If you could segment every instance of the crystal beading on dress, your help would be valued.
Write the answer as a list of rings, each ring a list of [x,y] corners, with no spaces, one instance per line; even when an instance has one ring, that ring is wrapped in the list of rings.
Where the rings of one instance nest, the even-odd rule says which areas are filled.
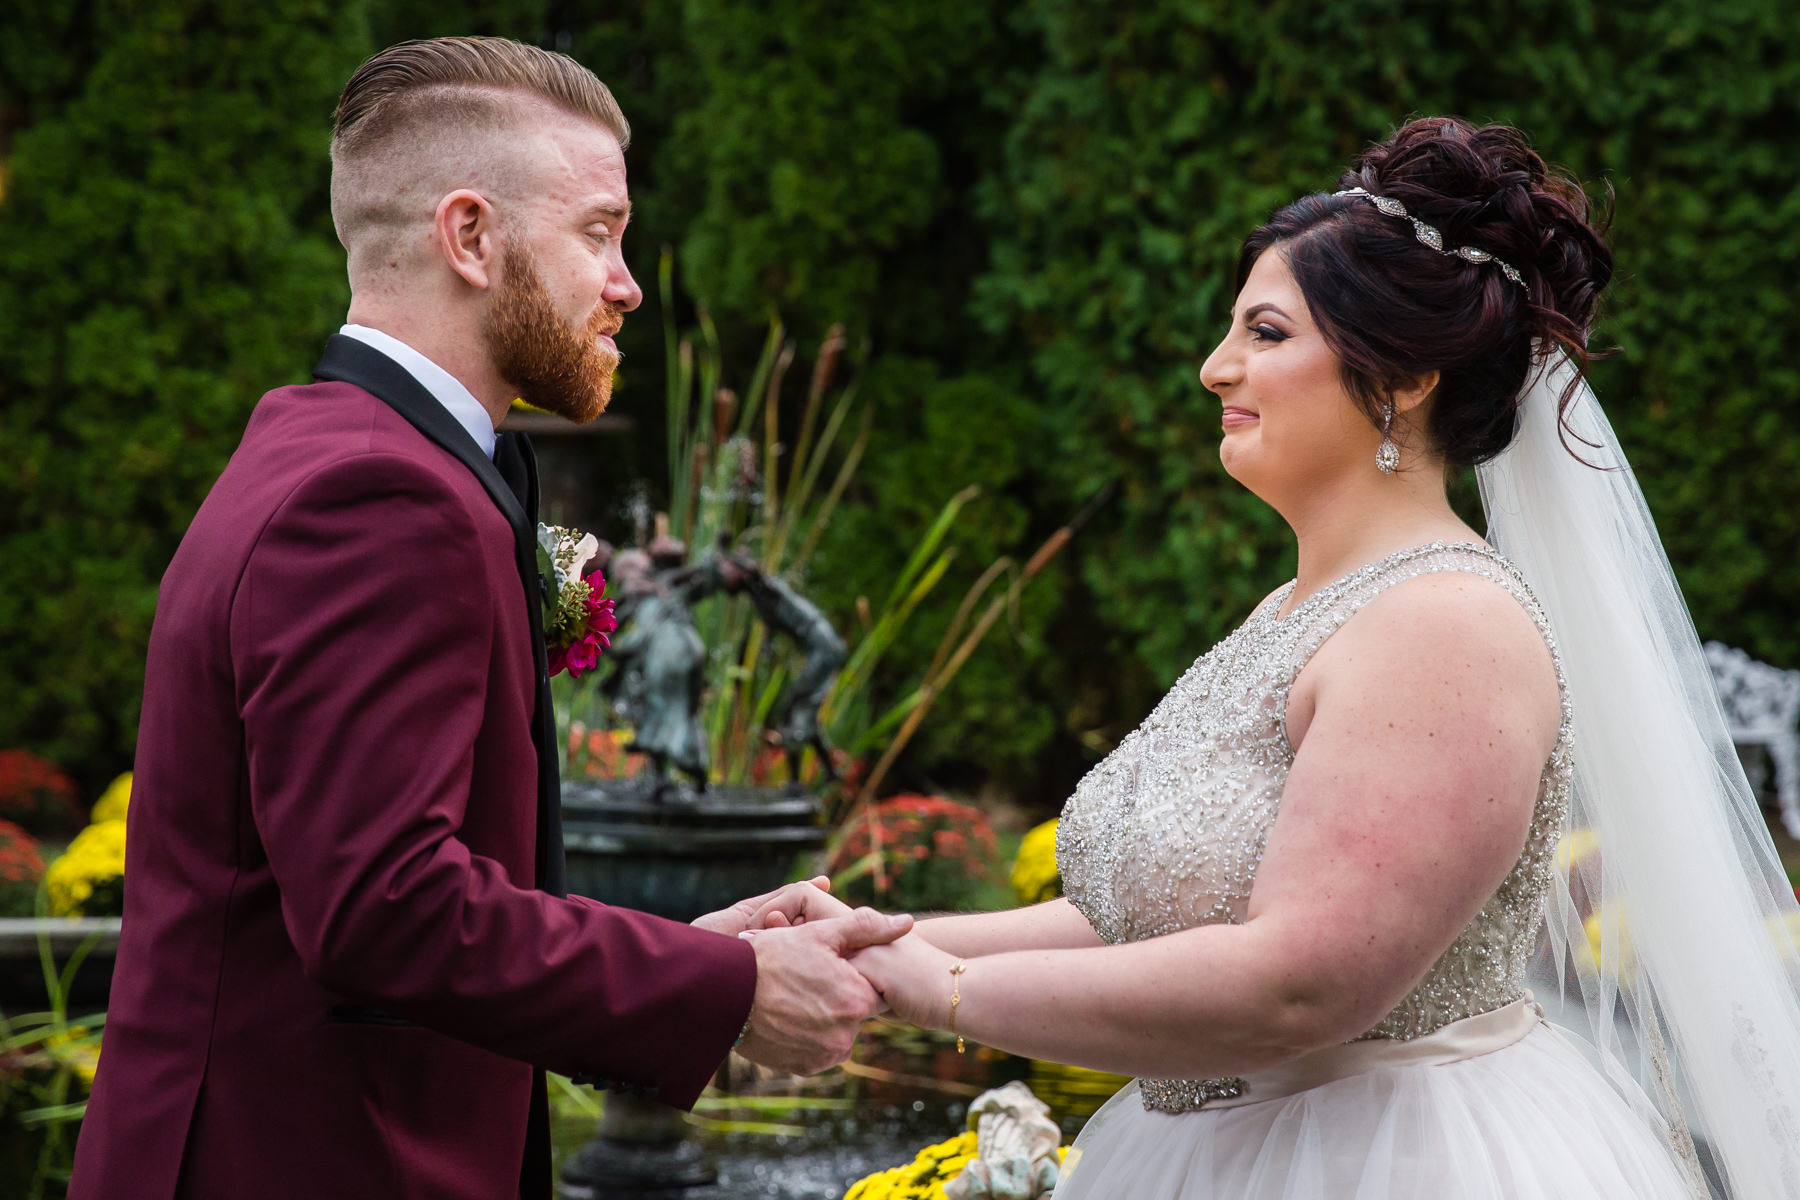
[[[1065,806],[1057,835],[1057,858],[1067,896],[1109,945],[1137,941],[1207,924],[1241,922],[1294,755],[1285,726],[1288,693],[1311,657],[1337,629],[1385,589],[1420,575],[1455,570],[1486,578],[1511,594],[1534,619],[1550,651],[1562,699],[1561,729],[1546,766],[1522,854],[1494,895],[1407,997],[1361,1039],[1413,1039],[1463,1018],[1499,1008],[1523,996],[1525,966],[1535,946],[1571,784],[1571,712],[1560,657],[1545,614],[1517,569],[1499,553],[1478,543],[1439,543],[1393,554],[1322,588],[1282,618],[1276,615],[1294,588],[1291,582],[1271,596],[1236,630],[1193,664],[1141,725],[1083,779]],[[1145,1108],[1181,1113],[1242,1091],[1241,1079],[1139,1081]]]

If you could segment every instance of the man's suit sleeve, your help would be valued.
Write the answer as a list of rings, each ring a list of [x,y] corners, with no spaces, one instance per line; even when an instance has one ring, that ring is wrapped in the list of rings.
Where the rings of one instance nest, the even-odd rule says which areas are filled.
[[[405,456],[365,454],[326,468],[303,481],[263,530],[236,591],[231,618],[232,653],[245,732],[252,814],[281,894],[284,920],[308,975],[335,993],[539,1067],[655,1089],[663,1102],[690,1107],[743,1025],[756,985],[750,945],[649,915],[517,887],[497,861],[473,853],[460,837],[469,803],[475,744],[488,714],[489,673],[500,588],[521,589],[508,557],[507,578],[489,571],[473,515],[444,481]]]

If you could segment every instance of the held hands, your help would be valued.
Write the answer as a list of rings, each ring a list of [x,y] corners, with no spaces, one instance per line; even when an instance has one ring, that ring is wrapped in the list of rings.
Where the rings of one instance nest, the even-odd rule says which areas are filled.
[[[889,917],[864,907],[836,917],[810,918],[798,926],[765,928],[750,935],[757,962],[757,985],[749,1029],[739,1049],[744,1056],[763,1065],[797,1074],[813,1074],[847,1060],[863,1021],[888,1007],[863,976],[846,958],[893,941],[911,930],[912,918],[906,915]]]
[[[887,1011],[899,1019],[923,1028],[943,1028],[949,1023],[950,968],[956,960],[916,934],[870,944],[851,953],[848,960],[864,977],[882,1000],[878,1012]],[[803,925],[814,921],[840,919],[857,911],[829,894],[829,880],[821,876],[807,885],[794,885],[763,898],[750,919],[746,937],[760,937],[763,931]]]
[[[910,932],[913,922],[909,915],[884,916],[870,908],[854,909],[829,893],[829,877],[821,876],[750,898],[694,921],[695,927],[752,940],[757,957],[758,979],[750,1026],[739,1052],[764,1066],[804,1075],[824,1070],[848,1058],[861,1025],[868,1017],[892,1010],[896,1017],[926,1028],[947,1025],[951,957]]]
[[[729,908],[705,915],[692,922],[695,927],[728,936],[738,936],[746,930],[783,927],[822,917],[846,915],[853,910],[829,894],[829,876],[817,876],[810,880],[786,885],[771,892],[741,900]]]
[[[950,969],[958,960],[913,932],[884,944],[872,944],[851,954],[848,962],[863,976],[896,1018],[922,1028],[948,1028],[953,978]]]

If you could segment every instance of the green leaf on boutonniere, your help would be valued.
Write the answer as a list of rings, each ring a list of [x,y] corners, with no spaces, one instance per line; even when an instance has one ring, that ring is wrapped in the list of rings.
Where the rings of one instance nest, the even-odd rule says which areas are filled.
[[[560,591],[564,581],[562,571],[557,565],[555,556],[560,530],[540,523],[537,527],[537,555],[538,569],[545,579],[553,586],[553,591]]]
[[[542,611],[542,626],[548,632],[553,624],[561,592],[561,578],[554,559],[555,533],[550,527],[539,524],[536,551],[536,564],[541,584],[539,599]]]

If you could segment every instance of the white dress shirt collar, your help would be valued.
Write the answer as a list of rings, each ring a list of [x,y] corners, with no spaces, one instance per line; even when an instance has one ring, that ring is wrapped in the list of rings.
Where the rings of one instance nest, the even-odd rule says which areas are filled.
[[[344,324],[338,333],[362,342],[390,357],[423,385],[466,430],[489,458],[493,458],[496,441],[496,431],[490,414],[462,383],[423,354],[395,337],[374,328],[358,324]]]

